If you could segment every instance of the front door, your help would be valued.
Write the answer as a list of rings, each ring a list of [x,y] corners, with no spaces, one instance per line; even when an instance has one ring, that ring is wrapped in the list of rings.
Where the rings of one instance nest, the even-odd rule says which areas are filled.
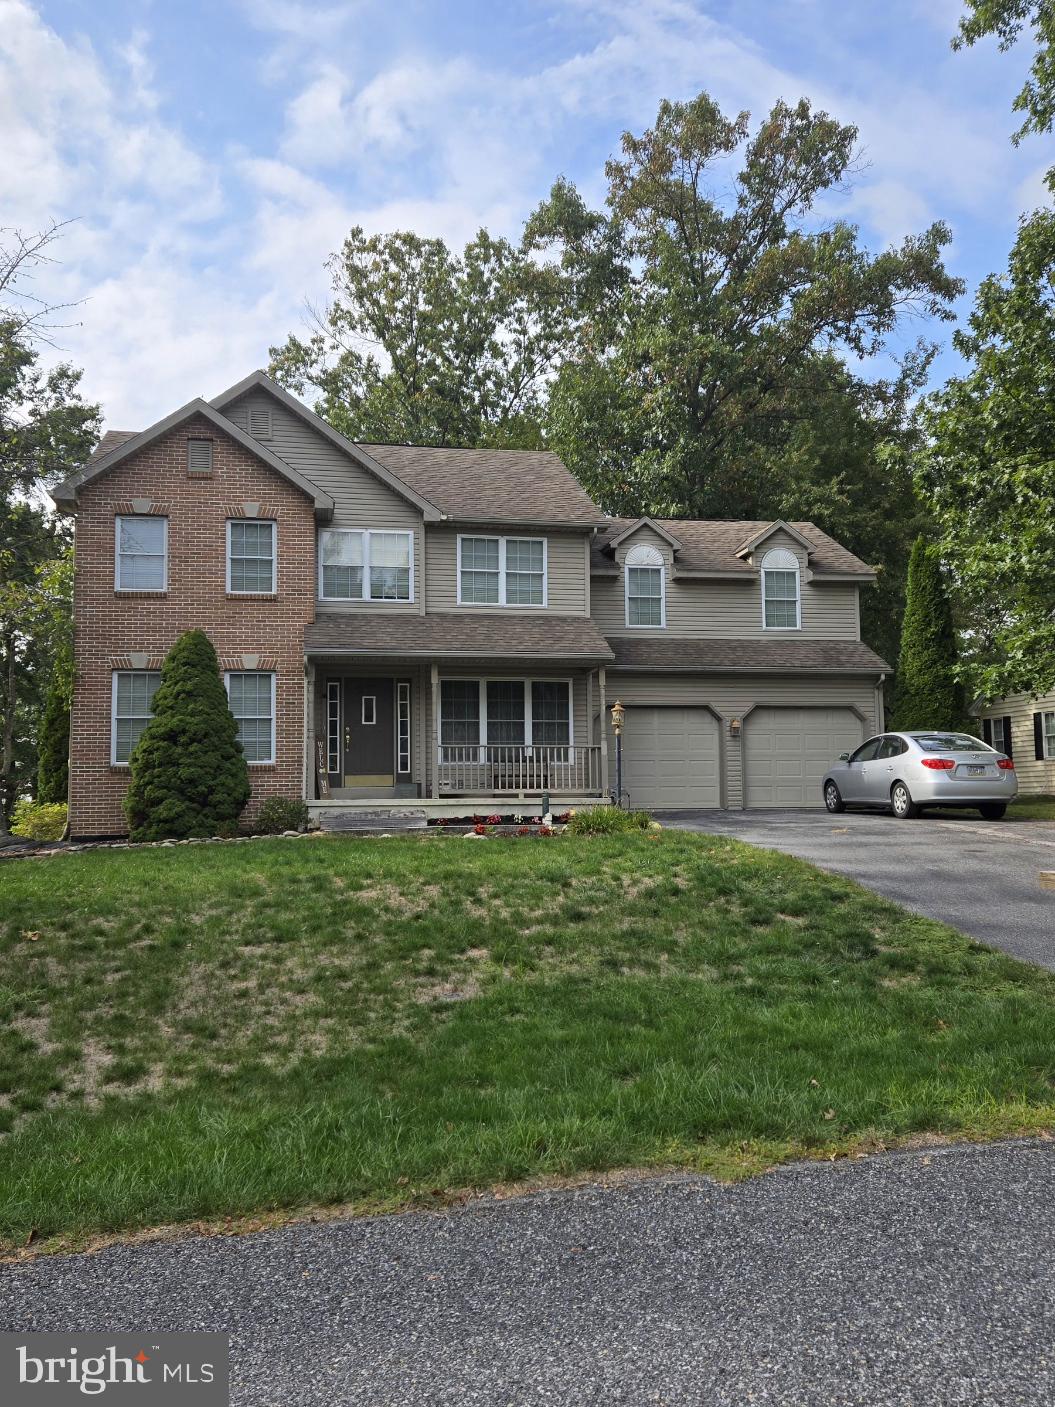
[[[348,678],[344,687],[344,785],[348,787],[393,786],[395,779],[394,738],[394,689],[392,679]]]

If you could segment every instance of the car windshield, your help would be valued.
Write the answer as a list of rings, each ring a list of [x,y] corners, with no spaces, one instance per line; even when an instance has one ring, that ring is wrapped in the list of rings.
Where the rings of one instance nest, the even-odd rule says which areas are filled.
[[[992,750],[974,736],[956,733],[936,733],[916,734],[912,735],[921,748],[928,752],[985,752]]]

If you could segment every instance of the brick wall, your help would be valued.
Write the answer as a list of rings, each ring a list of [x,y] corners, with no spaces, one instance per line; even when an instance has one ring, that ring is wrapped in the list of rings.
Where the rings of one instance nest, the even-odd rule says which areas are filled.
[[[245,814],[249,816],[267,795],[303,796],[303,628],[314,616],[315,526],[312,500],[203,418],[196,416],[86,486],[80,492],[76,521],[75,638],[76,677],[72,713],[70,790],[72,835],[79,836],[121,834],[127,831],[121,803],[128,783],[128,768],[111,766],[112,673],[115,669],[156,668],[182,631],[199,627],[209,635],[224,668],[254,667],[276,673],[275,764],[249,766],[253,794]],[[166,592],[115,592],[115,516],[143,511],[145,503],[168,517],[168,582]],[[226,523],[229,518],[253,516],[277,522],[277,592],[268,596],[231,596],[226,593]],[[214,467],[211,477],[186,476],[186,441],[192,436],[213,440]],[[254,665],[242,661],[242,655],[258,656]]]

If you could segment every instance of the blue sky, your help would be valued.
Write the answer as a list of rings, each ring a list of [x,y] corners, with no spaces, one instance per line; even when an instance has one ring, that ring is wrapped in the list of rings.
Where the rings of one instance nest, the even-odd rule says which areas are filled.
[[[603,164],[625,130],[646,127],[662,97],[685,98],[707,88],[728,111],[764,112],[777,97],[803,97],[860,128],[861,168],[851,188],[832,196],[824,213],[854,220],[873,250],[943,217],[954,230],[949,266],[970,283],[1004,265],[1020,212],[1045,201],[1042,174],[1054,159],[1047,139],[1012,147],[1010,101],[1021,82],[1029,51],[1002,56],[991,43],[956,55],[948,47],[961,7],[959,0],[683,0],[351,0],[347,3],[276,0],[0,0],[0,224],[34,228],[52,219],[77,218],[38,289],[54,299],[84,299],[75,325],[61,333],[63,353],[85,368],[85,391],[102,402],[109,426],[140,429],[195,394],[211,396],[266,360],[268,346],[305,327],[305,304],[326,299],[325,258],[354,222],[376,231],[407,227],[460,244],[481,225],[512,237],[558,173],[568,175],[595,202],[603,195]],[[924,332],[948,341],[949,329],[910,326],[904,342]],[[958,364],[947,351],[935,371],[940,379]]]

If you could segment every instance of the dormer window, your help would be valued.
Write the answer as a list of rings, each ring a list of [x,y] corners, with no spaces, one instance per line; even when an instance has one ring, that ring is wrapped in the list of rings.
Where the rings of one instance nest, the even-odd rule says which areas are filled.
[[[800,572],[798,559],[787,549],[779,548],[766,553],[761,564],[763,611],[763,624],[765,629],[778,630],[801,629]]]
[[[624,562],[626,617],[627,627],[665,627],[665,578],[663,558],[658,549],[650,545],[640,544],[631,547],[627,552]]]

